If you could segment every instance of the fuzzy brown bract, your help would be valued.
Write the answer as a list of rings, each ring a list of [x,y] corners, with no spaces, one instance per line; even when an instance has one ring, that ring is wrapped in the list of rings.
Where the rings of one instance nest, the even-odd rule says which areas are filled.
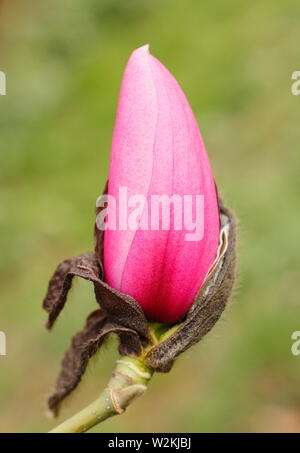
[[[73,337],[71,344],[63,359],[60,373],[57,380],[55,390],[48,400],[49,409],[57,416],[62,401],[75,389],[86,369],[89,360],[101,347],[106,337],[111,333],[116,333],[120,341],[119,349],[121,354],[138,358],[147,347],[147,353],[143,354],[145,364],[155,371],[169,372],[176,357],[201,339],[204,335],[210,331],[221,315],[231,292],[234,280],[236,223],[234,215],[224,205],[221,199],[219,199],[221,230],[218,255],[206,278],[205,283],[195,300],[191,308],[184,318],[174,326],[170,326],[170,334],[165,335],[158,344],[152,345],[152,340],[149,324],[138,302],[131,297],[112,288],[103,281],[103,232],[95,228],[95,252],[85,254],[63,261],[57,268],[49,283],[48,289],[43,305],[48,314],[47,328],[51,329],[64,306],[74,277],[80,277],[93,283],[95,295],[99,308],[90,314],[83,329]]]

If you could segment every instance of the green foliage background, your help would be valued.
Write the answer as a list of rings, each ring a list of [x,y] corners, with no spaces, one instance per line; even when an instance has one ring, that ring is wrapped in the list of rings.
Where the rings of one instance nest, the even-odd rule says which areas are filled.
[[[300,97],[291,96],[291,73],[300,69],[299,32],[300,5],[298,0],[211,1],[139,0],[4,0],[0,7],[0,69],[7,74],[7,96],[0,96],[0,115],[1,189],[0,220],[1,279],[0,328],[7,335],[7,356],[0,356],[0,432],[45,432],[55,424],[44,416],[46,397],[53,385],[62,355],[74,333],[81,328],[86,314],[95,307],[92,287],[82,281],[76,282],[65,311],[51,335],[44,330],[45,317],[41,305],[48,279],[57,263],[65,258],[93,248],[94,203],[107,178],[110,144],[122,72],[132,49],[149,42],[152,52],[171,70],[187,94],[201,128],[220,190],[239,217],[239,279],[231,305],[220,323],[207,338],[179,359],[170,375],[156,375],[146,395],[132,406],[124,416],[111,419],[93,430],[108,432],[165,432],[300,431],[300,358],[291,354],[291,332],[300,330],[299,275],[299,144]],[[112,341],[103,353],[94,359],[77,393],[68,400],[61,414],[60,421],[91,401],[104,386],[116,357],[116,341]]]

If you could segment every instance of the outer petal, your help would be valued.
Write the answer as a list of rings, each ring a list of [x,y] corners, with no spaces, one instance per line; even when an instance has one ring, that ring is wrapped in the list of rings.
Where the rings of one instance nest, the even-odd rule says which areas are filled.
[[[146,195],[150,206],[151,195],[204,195],[204,235],[201,241],[186,241],[186,230],[177,231],[172,227],[167,231],[140,230],[136,231],[105,231],[104,256],[105,279],[111,286],[135,298],[141,305],[148,319],[164,322],[175,322],[188,311],[216,255],[219,232],[219,216],[215,188],[210,165],[198,127],[189,105],[180,87],[172,76],[160,62],[149,54],[148,47],[144,46],[133,53],[127,65],[123,79],[113,139],[108,193],[118,198],[119,186],[128,186],[128,195],[141,194]]]

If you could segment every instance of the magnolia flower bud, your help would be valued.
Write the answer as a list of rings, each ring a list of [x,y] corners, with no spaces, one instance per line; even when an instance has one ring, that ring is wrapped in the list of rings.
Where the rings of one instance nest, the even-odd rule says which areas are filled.
[[[234,216],[217,196],[210,165],[199,130],[186,98],[175,80],[159,61],[149,54],[148,47],[144,46],[133,53],[126,68],[122,85],[112,146],[109,183],[96,206],[95,252],[68,259],[59,264],[50,281],[43,306],[49,315],[46,327],[51,328],[64,306],[74,275],[93,282],[98,309],[88,316],[85,327],[75,335],[62,363],[62,367],[54,392],[48,400],[49,409],[56,415],[62,401],[78,385],[91,356],[95,354],[110,333],[119,335],[121,354],[138,358],[139,362],[155,371],[168,372],[176,357],[203,337],[215,324],[223,312],[234,282],[236,221]],[[164,334],[157,337],[150,322],[154,320],[163,323]],[[170,203],[157,210],[157,202],[160,197]]]
[[[109,199],[115,199],[119,210],[126,209],[121,191],[126,188],[126,199],[133,200],[132,207],[140,208],[140,218],[135,229],[130,229],[130,225],[120,225],[123,213],[118,212],[117,224],[111,230],[109,223],[104,235],[104,280],[112,287],[135,298],[142,308],[148,320],[170,323],[177,321],[188,311],[201,287],[209,269],[216,257],[219,237],[219,212],[215,186],[209,161],[199,129],[188,102],[177,82],[162,64],[149,53],[147,45],[134,51],[129,60],[123,78],[112,145],[108,190]],[[108,218],[114,213],[108,206]],[[158,217],[165,215],[166,219]]]

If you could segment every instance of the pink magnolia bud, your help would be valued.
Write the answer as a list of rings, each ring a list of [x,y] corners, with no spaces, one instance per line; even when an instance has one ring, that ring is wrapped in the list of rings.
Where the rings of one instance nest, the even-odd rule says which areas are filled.
[[[170,323],[177,321],[188,311],[201,287],[217,253],[220,224],[218,204],[212,171],[198,126],[188,102],[177,82],[164,66],[149,53],[147,45],[134,51],[129,60],[123,77],[112,144],[108,192],[116,201],[117,211],[117,222],[114,229],[108,226],[104,234],[104,263],[105,281],[112,287],[135,298],[142,308],[148,320]],[[164,224],[164,219],[155,220],[152,208],[157,201],[157,195],[169,200],[175,195],[176,201],[170,203],[170,225]],[[132,226],[131,213],[139,206],[138,228]],[[194,232],[185,222],[188,217],[194,221]],[[108,220],[113,213],[109,203]],[[141,205],[141,195],[146,202]]]

